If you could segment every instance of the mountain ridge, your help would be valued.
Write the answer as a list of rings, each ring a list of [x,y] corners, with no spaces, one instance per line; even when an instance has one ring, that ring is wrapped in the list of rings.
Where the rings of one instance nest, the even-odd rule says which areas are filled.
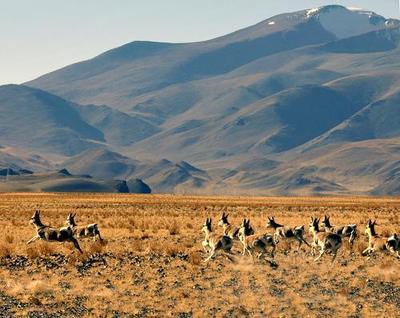
[[[130,92],[123,88],[117,88],[116,99],[110,99],[109,94],[95,92],[96,96],[101,97],[102,102],[95,98],[90,98],[91,93],[87,91],[88,97],[80,97],[86,88],[91,86],[95,77],[98,85],[102,82],[101,78],[89,74],[87,85],[78,78],[71,82],[63,78],[62,84],[67,84],[66,88],[59,87],[56,74],[68,74],[68,68],[72,68],[70,74],[85,74],[85,68],[80,71],[76,64],[40,77],[36,80],[28,82],[30,86],[39,87],[79,103],[90,104],[100,104],[104,102],[108,105],[114,107],[120,107],[122,102],[127,103],[133,87],[138,86],[133,91],[136,96],[177,82],[176,65],[184,73],[179,76],[185,77],[185,68],[196,67],[201,71],[209,70],[209,63],[213,63],[211,58],[206,59],[207,63],[202,63],[200,57],[204,59],[211,54],[230,58],[216,60],[225,63],[235,61],[246,64],[241,59],[231,58],[231,54],[259,54],[263,46],[257,47],[257,43],[267,36],[266,43],[271,43],[266,46],[271,48],[284,45],[284,38],[292,36],[290,42],[306,40],[308,35],[300,29],[301,36],[293,36],[293,32],[298,27],[307,27],[307,25],[314,27],[313,32],[325,30],[326,34],[321,39],[326,41],[334,40],[335,36],[320,23],[319,14],[308,15],[309,10],[304,10],[292,13],[283,14],[264,20],[257,24],[218,38],[202,42],[178,43],[132,42],[103,53],[92,59],[80,63],[87,63],[89,70],[97,69],[91,65],[97,61],[100,68],[109,67],[111,63],[102,63],[103,58],[113,54],[119,55],[118,51],[125,52],[127,47],[135,47],[137,51],[145,51],[148,45],[156,47],[150,56],[146,54],[138,66],[134,63],[137,59],[129,60],[129,67],[124,67],[129,72],[122,72],[123,77],[115,77],[114,73],[106,72],[107,85],[102,86],[102,91],[110,91],[117,86],[125,85],[124,81],[130,84]],[[361,12],[348,10],[342,6],[324,6],[325,10],[336,12],[344,12],[352,18],[362,18],[364,28],[370,17]],[[387,27],[385,23],[381,25],[372,24],[366,31]],[[318,42],[315,32],[310,40],[314,43]],[[162,57],[169,62],[160,61],[160,46],[161,44]],[[131,77],[132,72],[136,73],[134,77],[141,78],[140,82]],[[197,64],[186,64],[194,58]],[[397,25],[399,21],[385,19],[385,21],[397,21],[391,23]],[[279,38],[280,32],[286,32],[283,38]],[[385,18],[373,13],[373,17]],[[118,62],[114,67],[122,68]],[[269,36],[278,37],[277,39],[270,39]],[[244,44],[244,49],[240,49],[239,42],[242,47]],[[254,43],[252,47],[248,47],[250,43]],[[157,75],[153,74],[156,67]],[[270,25],[271,20],[276,24]],[[349,35],[356,35],[349,31]],[[133,82],[128,82],[130,77]],[[310,41],[305,44],[311,45]],[[235,46],[230,49],[230,45]],[[155,56],[155,60],[150,58]]]
[[[395,194],[400,189],[395,185],[398,178],[396,162],[400,155],[395,149],[400,137],[400,46],[400,24],[398,20],[388,19],[371,12],[334,5],[279,15],[238,31],[207,41],[188,43],[133,42],[105,52],[92,59],[68,66],[27,83],[39,89],[46,97],[38,101],[33,97],[18,105],[18,97],[29,93],[3,93],[11,88],[0,87],[0,102],[5,128],[7,117],[18,123],[14,137],[0,138],[1,145],[30,149],[45,157],[54,152],[60,157],[51,161],[50,166],[64,166],[77,174],[92,174],[98,178],[131,180],[142,179],[156,192],[215,194],[221,193],[318,195],[337,194]],[[16,106],[24,113],[31,113],[42,121],[40,137],[30,133],[34,127],[12,114]],[[73,124],[50,116],[54,109],[61,109],[73,119]],[[28,110],[27,103],[39,107]],[[26,88],[34,96],[35,88]],[[30,166],[23,159],[20,164]]]

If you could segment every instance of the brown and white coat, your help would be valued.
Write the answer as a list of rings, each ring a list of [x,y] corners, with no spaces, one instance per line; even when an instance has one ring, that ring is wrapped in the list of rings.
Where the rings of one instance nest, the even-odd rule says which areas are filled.
[[[312,217],[309,226],[309,230],[313,236],[313,242],[311,246],[312,248],[312,253],[313,257],[318,246],[320,249],[320,253],[318,257],[313,260],[318,261],[327,251],[331,251],[333,255],[332,262],[335,260],[337,253],[338,249],[342,246],[342,240],[340,235],[334,233],[326,232],[321,232],[319,228],[319,219]]]
[[[33,225],[36,229],[37,234],[28,241],[27,244],[30,244],[35,241],[40,239],[41,240],[51,242],[72,242],[77,250],[82,253],[81,249],[78,242],[74,236],[72,228],[68,226],[60,228],[55,228],[45,225],[41,222],[40,215],[40,211],[37,209],[31,218],[29,223]]]
[[[357,236],[357,226],[356,224],[352,224],[341,226],[335,226],[331,225],[329,216],[325,215],[324,218],[321,223],[322,223],[325,229],[325,231],[337,234],[341,236],[343,238],[347,237],[349,238],[349,242],[352,246]]]
[[[368,237],[368,246],[362,253],[363,256],[367,256],[379,251],[389,251],[394,254],[400,259],[400,254],[399,250],[400,240],[399,235],[395,234],[390,237],[384,237],[377,234],[375,229],[376,221],[369,220],[366,226],[365,233]]]
[[[270,253],[272,258],[274,257],[274,253],[276,246],[274,240],[273,235],[265,233],[266,234],[255,234],[247,235],[248,231],[248,227],[250,226],[250,220],[243,220],[242,226],[239,230],[238,236],[244,247],[243,254],[248,253],[252,258],[254,263],[255,259],[255,255],[257,252],[257,259],[263,258],[267,252],[267,248],[272,248]],[[272,260],[267,260],[271,266],[277,266],[277,264]]]
[[[96,223],[94,223],[82,226],[77,226],[75,219],[76,214],[69,214],[66,221],[66,225],[69,226],[72,230],[76,238],[85,238],[92,237],[96,241],[97,237],[101,241],[103,241],[102,236],[101,238],[100,232]]]
[[[228,258],[232,260],[227,254],[231,254],[231,250],[233,245],[233,239],[226,235],[219,235],[212,232],[212,222],[211,218],[207,218],[205,223],[203,224],[202,231],[205,235],[205,237],[202,243],[204,250],[210,254],[205,260],[206,263],[215,256],[217,251],[223,251]]]
[[[266,223],[267,228],[271,228],[275,230],[274,237],[275,243],[279,243],[280,239],[291,240],[296,240],[299,244],[297,249],[298,251],[303,243],[304,243],[308,246],[310,246],[308,242],[304,239],[304,231],[305,233],[304,225],[299,226],[295,227],[286,227],[280,224],[275,221],[274,217],[268,217],[267,225]]]

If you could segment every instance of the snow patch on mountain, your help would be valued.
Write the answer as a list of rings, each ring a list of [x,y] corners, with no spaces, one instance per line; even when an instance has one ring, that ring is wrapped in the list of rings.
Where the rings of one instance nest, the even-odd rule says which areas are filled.
[[[387,19],[370,11],[365,11],[355,8],[348,8],[336,5],[332,5],[308,10],[306,14],[308,18],[316,18],[325,29],[333,34],[340,39],[358,35],[369,32],[385,28]]]
[[[346,7],[348,10],[353,11],[362,11],[363,9],[362,8],[354,7]]]
[[[386,20],[385,24],[387,28],[399,28],[400,26],[400,21],[395,19],[390,19]]]
[[[323,7],[319,7],[321,8],[317,8],[309,9],[307,12],[307,17],[310,17],[314,15],[320,11]]]

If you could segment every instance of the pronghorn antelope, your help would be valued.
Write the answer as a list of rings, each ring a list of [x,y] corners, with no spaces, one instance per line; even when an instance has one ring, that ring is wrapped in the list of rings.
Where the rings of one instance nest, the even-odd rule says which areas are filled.
[[[326,215],[325,214],[324,218],[321,223],[324,225],[325,231],[337,234],[341,236],[342,238],[347,237],[349,238],[349,243],[352,245],[357,236],[357,226],[356,224],[352,224],[343,226],[332,226],[330,223],[330,217]]]
[[[271,228],[275,230],[274,237],[275,243],[278,243],[280,238],[284,239],[297,240],[299,243],[297,250],[299,250],[302,244],[303,243],[304,243],[308,246],[310,246],[308,242],[303,238],[305,230],[304,225],[295,227],[294,228],[286,227],[282,226],[284,225],[279,224],[275,221],[274,217],[268,217],[267,225],[266,223],[267,228]]]
[[[368,237],[369,241],[368,246],[362,253],[363,256],[369,255],[377,251],[381,251],[388,250],[392,253],[396,254],[396,256],[400,258],[400,254],[398,249],[399,247],[399,237],[395,234],[388,238],[386,237],[382,237],[377,234],[375,230],[376,221],[369,220],[366,226],[365,233]]]
[[[31,218],[29,223],[35,226],[37,234],[26,243],[29,244],[39,239],[50,242],[54,241],[59,242],[72,242],[76,248],[82,253],[82,251],[78,243],[73,234],[71,227],[67,226],[68,227],[63,227],[59,229],[53,228],[43,224],[40,218],[40,211],[37,209]]]
[[[218,250],[222,250],[226,253],[231,254],[231,249],[233,245],[233,239],[226,235],[217,235],[212,232],[212,222],[211,218],[207,218],[201,230],[205,233],[205,238],[202,244],[205,250],[211,254],[203,261],[208,262],[212,258],[213,258]],[[225,254],[231,261],[232,259]]]
[[[267,247],[272,247],[271,254],[272,258],[274,257],[275,245],[273,235],[268,234],[254,235],[247,235],[250,220],[244,220],[238,234],[240,240],[244,246],[243,255],[247,252],[252,258],[254,263],[254,255],[258,252],[257,259],[261,259],[267,252]],[[276,266],[277,264],[271,260],[267,260],[271,266]]]
[[[342,246],[342,240],[340,235],[334,233],[326,232],[321,232],[319,228],[319,219],[311,217],[311,221],[309,225],[309,230],[313,236],[312,251],[312,255],[315,256],[315,249],[319,246],[321,250],[319,256],[313,260],[318,261],[326,251],[330,250],[333,254],[332,263],[335,259],[337,254],[338,249]]]
[[[83,226],[77,226],[75,220],[75,218],[76,214],[72,214],[70,213],[67,218],[66,223],[72,230],[75,237],[78,238],[82,238],[93,237],[95,242],[97,237],[98,237],[100,241],[104,241],[103,240],[98,229],[98,225],[96,223],[90,224]]]

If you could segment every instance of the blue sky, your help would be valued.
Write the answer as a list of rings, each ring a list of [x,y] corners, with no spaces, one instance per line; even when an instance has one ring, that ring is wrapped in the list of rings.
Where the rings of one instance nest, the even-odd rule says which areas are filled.
[[[279,13],[288,12],[335,3],[372,10],[387,17],[399,18],[399,0],[354,0],[335,1],[291,0],[147,0],[12,0],[0,0],[0,84],[24,82],[43,74],[75,62],[90,58],[104,51],[134,40],[146,40],[176,42],[186,42],[204,40],[219,36],[256,23]]]

